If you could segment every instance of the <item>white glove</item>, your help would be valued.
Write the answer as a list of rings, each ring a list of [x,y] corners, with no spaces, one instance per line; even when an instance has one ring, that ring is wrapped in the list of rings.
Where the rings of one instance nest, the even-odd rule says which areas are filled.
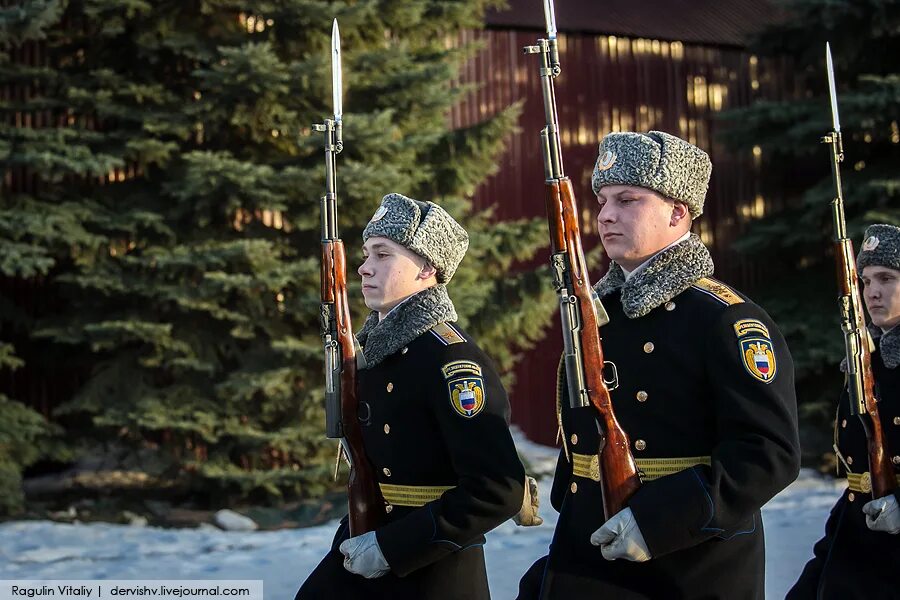
[[[375,531],[358,536],[350,538],[341,543],[339,550],[344,556],[343,567],[350,572],[369,579],[380,577],[389,572],[390,568],[378,544]]]
[[[895,535],[900,531],[900,508],[894,495],[889,495],[873,500],[865,504],[862,509],[866,516],[866,524],[870,530],[884,532]]]
[[[647,545],[630,508],[626,508],[616,514],[591,535],[590,542],[596,546],[601,546],[601,553],[606,560],[615,560],[621,558],[636,562],[644,562],[651,558]]]
[[[528,527],[541,525],[544,521],[538,514],[539,507],[538,484],[534,477],[527,476],[525,486],[523,504],[518,514],[513,517],[513,521],[519,526]]]

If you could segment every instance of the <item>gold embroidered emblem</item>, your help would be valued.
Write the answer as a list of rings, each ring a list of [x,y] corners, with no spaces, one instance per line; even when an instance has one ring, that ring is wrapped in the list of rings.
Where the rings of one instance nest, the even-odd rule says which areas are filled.
[[[775,379],[777,368],[776,359],[772,347],[772,343],[770,339],[759,337],[746,338],[740,341],[740,347],[745,368],[755,378],[765,383],[769,383]]]
[[[480,377],[459,377],[448,381],[448,388],[450,395],[451,404],[456,412],[461,416],[467,418],[471,418],[475,416],[484,408],[485,402],[485,397],[483,379]]]

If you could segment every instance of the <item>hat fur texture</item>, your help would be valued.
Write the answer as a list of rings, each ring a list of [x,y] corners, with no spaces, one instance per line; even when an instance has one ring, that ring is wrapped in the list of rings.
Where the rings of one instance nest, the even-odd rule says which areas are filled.
[[[449,282],[466,253],[469,242],[468,234],[462,226],[442,208],[433,202],[424,202],[412,199],[398,193],[391,193],[384,196],[381,204],[363,231],[363,243],[372,237],[385,237],[405,247],[426,259],[436,270],[438,283],[445,283]]]
[[[602,187],[609,185],[628,185],[646,188],[686,204],[693,219],[701,216],[713,166],[708,154],[697,146],[670,134],[659,131],[651,131],[647,133],[625,132],[610,133],[600,142],[598,159],[592,174],[592,188],[596,195]]]
[[[863,242],[857,257],[857,269],[860,274],[865,267],[870,265],[879,266],[900,270],[900,228],[886,224],[873,224],[866,229]]]

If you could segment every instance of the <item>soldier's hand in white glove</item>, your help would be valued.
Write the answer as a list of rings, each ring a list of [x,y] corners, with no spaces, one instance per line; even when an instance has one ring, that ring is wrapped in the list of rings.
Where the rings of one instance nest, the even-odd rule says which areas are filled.
[[[884,532],[895,535],[900,531],[900,509],[895,495],[889,495],[873,500],[865,504],[862,509],[866,516],[866,524],[870,530]]]
[[[624,559],[636,562],[644,562],[651,558],[647,545],[630,508],[626,508],[613,516],[600,528],[592,534],[590,540],[593,545],[601,547],[601,553],[606,560]]]
[[[341,543],[339,550],[344,556],[343,566],[348,571],[362,576],[368,579],[380,577],[389,572],[390,568],[378,544],[374,531],[350,538]]]
[[[539,507],[538,484],[534,477],[527,476],[524,493],[523,504],[518,514],[513,517],[514,522],[518,525],[523,527],[538,526],[542,524],[543,520],[538,514]]]

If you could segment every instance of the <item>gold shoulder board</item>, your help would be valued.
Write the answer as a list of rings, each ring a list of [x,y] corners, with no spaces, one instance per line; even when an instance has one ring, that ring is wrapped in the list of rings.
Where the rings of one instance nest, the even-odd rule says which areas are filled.
[[[729,287],[721,282],[712,278],[707,277],[701,279],[694,283],[692,287],[700,290],[715,298],[726,305],[730,305],[742,303],[743,299]]]
[[[440,323],[431,328],[431,333],[437,337],[444,345],[449,345],[458,343],[462,343],[466,341],[458,331],[453,326],[448,323]]]

